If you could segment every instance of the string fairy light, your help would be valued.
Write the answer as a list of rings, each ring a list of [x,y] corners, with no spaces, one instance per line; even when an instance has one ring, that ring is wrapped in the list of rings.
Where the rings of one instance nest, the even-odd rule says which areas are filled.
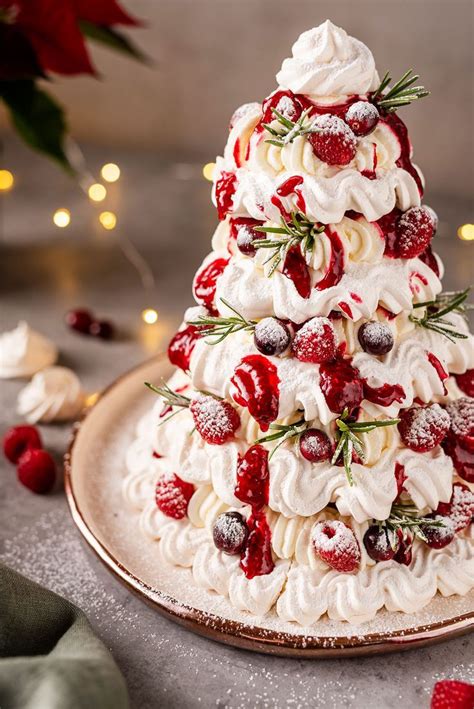
[[[91,201],[97,202],[101,202],[105,199],[107,195],[107,191],[104,185],[97,183],[93,183],[88,189],[88,195]]]
[[[53,215],[53,222],[56,226],[60,228],[64,228],[68,226],[71,222],[71,218],[70,211],[65,208],[60,208],[55,211]]]
[[[466,241],[470,241],[474,240],[474,224],[465,224],[458,227],[457,234],[460,239]]]
[[[0,169],[0,191],[5,192],[11,190],[14,184],[14,176],[9,170],[5,169]]]
[[[120,169],[118,165],[114,163],[107,163],[102,166],[101,171],[101,175],[103,179],[107,182],[112,183],[116,182],[119,178],[121,173]]]
[[[103,228],[107,230],[112,230],[116,227],[117,221],[116,215],[110,211],[104,211],[99,214],[99,221]]]
[[[146,324],[151,325],[156,323],[158,319],[158,314],[156,310],[151,308],[146,308],[141,312],[142,319]]]

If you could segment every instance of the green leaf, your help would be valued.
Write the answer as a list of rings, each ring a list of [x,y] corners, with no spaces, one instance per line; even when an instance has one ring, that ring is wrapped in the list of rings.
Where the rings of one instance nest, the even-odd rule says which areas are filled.
[[[84,21],[79,22],[82,33],[88,38],[100,43],[110,48],[121,52],[143,63],[150,63],[150,60],[126,37],[116,30],[109,27],[94,24]]]
[[[31,80],[0,82],[0,95],[9,110],[13,124],[24,141],[31,147],[57,161],[70,174],[76,173],[69,161],[64,148],[64,144],[67,128],[63,110],[48,93],[39,88],[35,81]]]

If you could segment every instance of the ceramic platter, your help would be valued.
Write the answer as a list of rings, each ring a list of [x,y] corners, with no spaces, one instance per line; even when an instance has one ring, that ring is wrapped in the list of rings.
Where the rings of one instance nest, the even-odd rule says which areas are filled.
[[[104,392],[95,405],[76,428],[65,463],[66,490],[73,519],[88,543],[113,574],[119,577],[129,588],[155,607],[157,611],[195,632],[208,638],[241,648],[278,655],[306,658],[342,657],[396,651],[429,645],[465,633],[474,627],[474,595],[446,598],[437,595],[428,607],[419,613],[411,615],[381,611],[373,621],[357,626],[324,618],[308,630],[290,623],[283,623],[274,613],[262,619],[237,611],[223,598],[194,586],[191,571],[170,566],[160,556],[158,543],[146,539],[138,529],[138,513],[129,509],[122,499],[121,485],[126,472],[124,462],[126,448],[133,439],[135,426],[139,418],[153,403],[153,396],[143,385],[144,381],[159,381],[170,374],[170,368],[163,354],[125,374]]]

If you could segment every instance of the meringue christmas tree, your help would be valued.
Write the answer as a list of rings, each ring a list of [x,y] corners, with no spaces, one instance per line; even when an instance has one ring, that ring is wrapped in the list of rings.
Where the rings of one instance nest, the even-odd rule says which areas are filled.
[[[430,247],[438,222],[432,209],[421,205],[424,178],[412,161],[411,145],[399,109],[428,94],[410,71],[396,83],[387,75],[380,81],[369,49],[329,22],[300,36],[277,76],[278,88],[261,103],[245,104],[234,113],[223,158],[217,159],[214,196],[220,222],[212,239],[212,251],[196,274],[193,289],[198,306],[186,312],[184,323],[169,345],[169,358],[178,369],[169,382],[149,384],[160,397],[141,423],[129,453],[125,497],[142,509],[141,528],[160,543],[160,552],[169,563],[191,568],[195,584],[228,597],[232,606],[261,616],[273,608],[281,619],[308,625],[325,615],[354,622],[373,617],[380,608],[413,612],[427,604],[436,592],[465,595],[474,585],[473,517],[474,511],[474,356],[465,318],[467,292],[442,293],[442,264]],[[145,499],[136,492],[145,479],[153,492]]]

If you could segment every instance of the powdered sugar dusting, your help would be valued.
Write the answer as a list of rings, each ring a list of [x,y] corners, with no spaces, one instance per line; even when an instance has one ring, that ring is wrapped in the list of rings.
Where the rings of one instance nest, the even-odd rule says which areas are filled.
[[[473,435],[471,433],[474,429],[474,399],[468,397],[464,397],[446,406],[446,410],[451,420],[451,429],[455,435],[460,436]]]

